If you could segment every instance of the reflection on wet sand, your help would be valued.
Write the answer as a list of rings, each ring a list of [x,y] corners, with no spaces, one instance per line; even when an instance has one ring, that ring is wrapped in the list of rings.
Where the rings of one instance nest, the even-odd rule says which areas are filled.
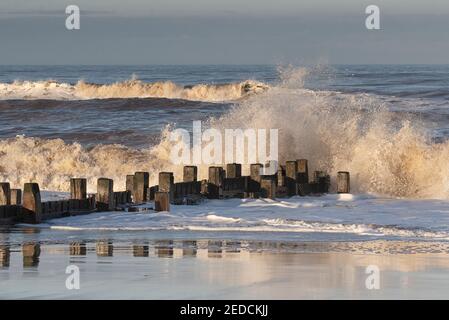
[[[197,241],[182,241],[182,256],[185,257],[195,257],[197,254]]]
[[[149,255],[149,246],[147,245],[133,245],[133,256],[136,257],[148,257]]]
[[[172,258],[174,253],[173,246],[173,241],[171,240],[163,240],[161,241],[156,241],[155,247],[155,251],[156,255],[160,258]]]
[[[225,252],[228,253],[240,253],[241,243],[240,241],[226,241],[225,244]]]
[[[210,240],[157,240],[128,244],[117,244],[118,251],[124,253],[129,252],[131,257],[185,258],[194,257],[198,259],[230,259],[242,261],[252,259],[277,259],[286,263],[299,263],[303,265],[349,265],[345,270],[336,271],[347,275],[354,271],[348,269],[376,265],[381,270],[408,272],[421,271],[426,270],[429,266],[449,269],[449,244],[436,242],[413,242],[387,241],[326,243],[314,242],[306,243],[259,241]],[[113,257],[114,249],[113,240],[100,240],[95,243],[95,248],[91,243],[84,241],[73,242],[69,244],[69,256],[88,256],[94,249],[98,257]],[[41,260],[41,245],[36,242],[24,242],[21,246],[24,267],[38,267]],[[0,244],[0,267],[7,268],[11,266],[11,257],[17,251],[9,245]],[[45,245],[47,254],[58,254],[65,251],[61,249],[57,250],[57,245]],[[308,253],[309,258],[297,260],[297,256],[303,256]]]
[[[439,297],[449,293],[449,266],[448,243],[420,243],[389,241],[342,243],[305,243],[234,240],[150,240],[126,242],[109,240],[77,241],[67,245],[30,242],[19,244],[0,244],[0,281],[8,285],[8,296],[17,297],[29,290],[31,295],[39,295],[26,279],[32,278],[44,287],[56,283],[53,289],[64,288],[66,277],[65,271],[68,264],[83,263],[83,281],[90,283],[112,281],[107,289],[94,285],[85,287],[87,291],[82,291],[86,298],[106,296],[116,298],[130,297],[179,298],[287,299],[292,298],[419,298],[424,290],[427,297]],[[376,293],[366,289],[366,268],[373,265],[381,271],[380,284],[381,290]],[[29,268],[19,276],[12,276],[22,269],[20,265],[23,254],[23,268]],[[152,286],[166,288],[163,290],[147,291]],[[111,291],[111,286],[129,290]],[[98,264],[107,264],[107,268],[98,268]],[[61,283],[53,281],[56,274]],[[62,297],[70,293],[63,291]],[[170,284],[179,283],[179,287]]]
[[[102,257],[112,257],[113,255],[113,246],[112,241],[105,240],[107,241],[98,241],[96,244],[96,250],[97,256]]]
[[[41,252],[41,248],[39,243],[36,243],[32,242],[30,243],[24,243],[22,246],[23,262],[23,266],[26,267],[38,267],[39,263],[39,259]]]
[[[73,256],[85,256],[87,252],[87,250],[86,243],[82,242],[75,242],[70,244],[70,255]]]
[[[5,268],[9,267],[10,261],[10,251],[9,246],[8,246],[2,245],[4,246],[0,246],[0,267],[4,267]]]
[[[207,248],[209,258],[221,258],[222,256],[222,241],[209,241],[208,244],[208,250]]]

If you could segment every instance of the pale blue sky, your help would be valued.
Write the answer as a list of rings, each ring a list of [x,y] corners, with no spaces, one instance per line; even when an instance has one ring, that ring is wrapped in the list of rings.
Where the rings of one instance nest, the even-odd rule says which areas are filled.
[[[2,0],[0,4],[0,64],[205,64],[314,63],[318,62],[339,63],[449,63],[449,0],[433,0],[429,2],[414,0],[363,1],[357,0],[279,0],[275,1],[259,0],[129,0],[125,1],[113,0]],[[76,3],[81,9],[81,31],[67,31],[65,27],[65,6]],[[365,29],[365,7],[371,4],[379,5],[381,12],[381,31],[369,31]]]

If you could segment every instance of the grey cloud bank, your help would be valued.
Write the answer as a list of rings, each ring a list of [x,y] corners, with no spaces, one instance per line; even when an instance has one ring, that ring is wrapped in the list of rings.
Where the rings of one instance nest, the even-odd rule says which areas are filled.
[[[314,4],[310,1],[298,2],[283,0],[276,7],[266,1],[256,2],[251,1],[239,4],[235,1],[191,1],[191,8],[184,2],[177,1],[161,2],[131,1],[126,8],[117,1],[111,1],[108,6],[104,1],[88,2],[83,0],[78,2],[81,9],[81,30],[69,31],[65,29],[65,8],[59,1],[41,0],[32,3],[7,0],[0,5],[0,39],[2,46],[0,53],[0,64],[239,64],[314,63],[321,61],[338,63],[449,63],[449,58],[446,54],[449,50],[449,5],[437,0],[432,7],[426,7],[415,1],[410,1],[401,15],[399,1],[393,1],[382,7],[383,1],[378,1],[381,8],[381,30],[366,30],[365,25],[365,4],[351,0],[342,2],[341,8],[327,1],[320,1]],[[251,13],[250,3],[255,8]]]

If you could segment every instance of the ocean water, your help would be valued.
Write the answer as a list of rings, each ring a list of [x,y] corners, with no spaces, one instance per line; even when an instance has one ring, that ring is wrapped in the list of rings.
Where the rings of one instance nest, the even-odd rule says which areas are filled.
[[[18,245],[25,241],[55,243],[106,238],[129,242],[135,239],[187,239],[210,238],[261,241],[355,241],[364,240],[447,241],[449,237],[449,141],[449,66],[401,65],[314,66],[310,67],[280,66],[222,66],[0,66],[0,178],[18,188],[30,180],[37,181],[50,198],[66,197],[70,176],[88,177],[88,192],[94,192],[97,177],[113,177],[116,189],[123,189],[125,176],[139,170],[150,171],[152,184],[156,182],[158,171],[173,171],[177,180],[181,177],[181,167],[169,162],[170,142],[167,134],[176,127],[191,129],[192,121],[203,120],[204,127],[225,128],[279,128],[279,161],[300,158],[309,158],[309,170],[325,170],[335,177],[338,170],[351,171],[352,196],[340,198],[334,195],[319,197],[248,201],[238,200],[208,201],[195,207],[175,206],[170,214],[105,213],[48,221],[29,233],[30,225],[4,230],[0,242]],[[199,178],[205,178],[207,165],[200,167]]]

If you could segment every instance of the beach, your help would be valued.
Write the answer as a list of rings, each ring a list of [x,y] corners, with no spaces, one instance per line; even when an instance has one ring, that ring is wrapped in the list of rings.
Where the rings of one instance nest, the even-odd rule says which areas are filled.
[[[337,251],[338,243],[329,246],[325,243],[287,243],[263,242],[257,243],[211,240],[155,241],[128,243],[99,241],[84,243],[85,251],[74,251],[75,245],[42,245],[38,262],[30,263],[23,259],[20,247],[11,248],[9,266],[0,268],[1,290],[0,295],[2,299],[197,299],[410,299],[446,299],[449,284],[447,251],[439,253],[416,253],[409,250],[420,248],[419,242],[414,244],[375,242],[344,244],[347,250]],[[78,265],[81,274],[79,290],[68,290],[65,285],[68,276],[65,272],[68,265]],[[374,264],[380,268],[380,289],[368,290],[365,284],[367,278],[366,267]],[[387,248],[391,246],[404,253],[362,253],[363,249],[376,248]],[[104,245],[109,246],[108,250],[101,250]]]

